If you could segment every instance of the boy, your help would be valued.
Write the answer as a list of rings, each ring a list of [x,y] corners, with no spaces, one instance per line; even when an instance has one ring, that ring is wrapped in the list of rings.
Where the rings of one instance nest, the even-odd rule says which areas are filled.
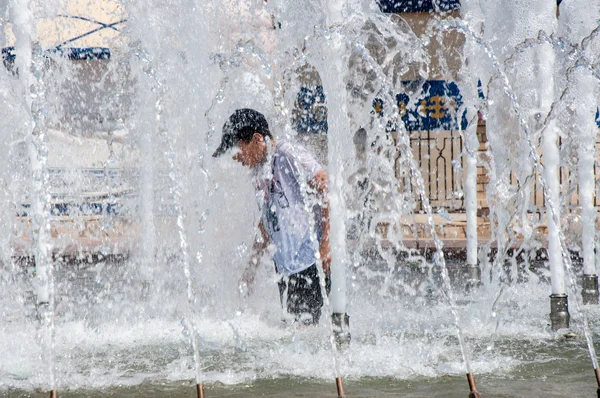
[[[251,109],[237,109],[223,126],[222,142],[213,155],[220,156],[233,147],[237,149],[232,159],[253,170],[255,175],[257,196],[262,213],[258,235],[254,243],[250,263],[242,278],[243,284],[250,290],[261,257],[271,241],[275,246],[274,260],[277,273],[282,276],[279,285],[280,297],[283,305],[285,300],[288,313],[293,315],[296,321],[301,321],[306,324],[316,324],[319,320],[323,303],[317,262],[320,258],[328,286],[331,260],[329,241],[329,212],[327,198],[328,175],[309,152],[284,140],[276,143],[263,114]]]

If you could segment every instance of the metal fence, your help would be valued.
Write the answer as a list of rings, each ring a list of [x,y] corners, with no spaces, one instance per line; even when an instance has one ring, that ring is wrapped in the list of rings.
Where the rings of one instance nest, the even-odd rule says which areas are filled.
[[[423,188],[432,208],[445,208],[452,211],[464,211],[463,180],[463,164],[462,149],[463,141],[458,131],[452,130],[423,131],[410,131],[410,143],[414,160],[419,168],[423,179]],[[424,210],[423,204],[420,198],[420,194],[415,188],[414,183],[415,179],[406,160],[399,156],[396,162],[397,175],[402,189],[412,192],[415,199],[416,210]]]
[[[410,142],[414,159],[421,171],[423,179],[425,192],[433,209],[443,208],[455,212],[464,212],[465,207],[463,188],[464,171],[463,141],[459,131],[455,130],[428,130],[424,131],[410,131]],[[561,199],[567,211],[576,211],[580,205],[578,178],[577,171],[574,165],[570,167],[563,163],[559,170],[559,180],[561,188]],[[414,186],[414,177],[410,171],[407,163],[399,156],[396,163],[397,173],[402,189],[412,192],[416,202],[416,210],[424,210],[420,197]],[[529,197],[533,211],[545,208],[545,199],[539,174],[532,164],[532,173],[528,181]],[[486,165],[478,164],[477,179],[477,187],[478,203],[482,208],[487,208],[487,185],[489,181]],[[600,194],[599,190],[600,174],[600,168],[597,161],[594,169],[596,188],[594,199],[594,206],[600,206]],[[519,186],[515,171],[510,173],[511,184],[515,187]],[[482,128],[480,151],[485,151],[485,134]],[[600,140],[596,144],[597,153],[600,153]]]

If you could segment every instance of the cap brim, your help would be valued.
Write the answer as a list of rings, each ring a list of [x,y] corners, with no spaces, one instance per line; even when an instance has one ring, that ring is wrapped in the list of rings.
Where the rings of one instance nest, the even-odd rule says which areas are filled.
[[[214,157],[219,157],[226,153],[228,149],[231,149],[225,145],[222,142],[212,155]]]
[[[225,134],[222,138],[221,142],[219,146],[215,151],[212,156],[214,157],[218,157],[224,154],[230,149],[234,146],[234,142],[233,137],[227,134]]]

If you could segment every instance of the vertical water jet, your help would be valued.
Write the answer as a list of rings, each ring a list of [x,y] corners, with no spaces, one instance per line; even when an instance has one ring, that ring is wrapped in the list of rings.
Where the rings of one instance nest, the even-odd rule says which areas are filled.
[[[583,267],[582,296],[584,304],[598,304],[598,277],[596,273],[595,257],[596,223],[596,209],[594,205],[595,181],[594,168],[596,157],[596,138],[598,130],[594,118],[598,103],[599,85],[597,80],[587,68],[576,66],[568,78],[573,83],[568,85],[567,102],[571,117],[568,124],[571,128],[570,134],[577,148],[578,161],[577,170],[579,181],[579,200],[581,208],[581,220],[582,228],[581,243],[583,255]],[[580,45],[584,52],[584,56],[593,57],[592,50],[583,48],[584,40],[597,26],[597,22],[600,18],[600,8],[587,6],[588,2],[576,0],[563,3],[559,21],[559,34],[574,44]],[[580,11],[589,8],[587,12]]]
[[[35,278],[37,313],[40,324],[40,337],[42,349],[42,359],[47,361],[49,373],[49,382],[51,390],[55,389],[54,356],[54,295],[52,257],[50,248],[49,195],[46,189],[46,164],[48,155],[44,139],[45,133],[44,118],[44,86],[43,77],[44,59],[41,47],[34,42],[36,25],[34,13],[29,4],[14,0],[9,6],[9,15],[13,25],[12,29],[16,39],[15,46],[16,57],[15,62],[15,69],[21,82],[23,99],[28,118],[26,121],[28,133],[24,139],[29,159],[30,175],[29,208],[28,215],[30,222],[31,245],[30,252],[35,264]]]
[[[561,218],[560,183],[558,174],[560,163],[560,155],[558,145],[558,128],[554,120],[550,120],[542,131],[542,149],[544,164],[544,176],[547,186],[545,201],[546,205],[546,214],[548,245],[548,258],[550,266],[552,291],[551,300],[551,312],[550,316],[553,330],[569,327],[568,297],[566,293],[565,280],[565,266],[563,262],[560,238]],[[539,127],[549,113],[554,100],[555,74],[554,66],[556,57],[553,48],[549,43],[537,47],[534,54],[534,64],[538,73],[535,81],[538,87],[538,99],[536,104],[537,112],[533,116]],[[539,16],[547,22],[547,34],[553,34],[557,28],[556,5],[552,2],[547,2],[542,6],[540,5]]]
[[[555,96],[555,53],[551,43],[543,42],[515,53],[514,48],[539,35],[548,37],[556,32],[557,23],[555,2],[517,0],[508,4],[500,3],[488,4],[486,8],[486,20],[495,15],[505,15],[506,20],[512,20],[511,24],[488,24],[485,28],[485,37],[493,45],[498,59],[506,70],[506,77],[513,80],[514,94],[507,95],[505,83],[501,81],[493,84],[494,88],[489,94],[495,105],[489,109],[488,128],[488,137],[492,146],[497,177],[495,181],[497,200],[503,206],[497,206],[498,222],[498,253],[504,252],[509,249],[505,236],[515,215],[521,213],[521,220],[513,220],[522,224],[521,229],[525,232],[532,222],[526,218],[532,203],[524,203],[520,209],[517,202],[519,195],[528,197],[535,177],[543,179],[548,261],[551,272],[552,295],[551,314],[554,330],[568,326],[569,317],[563,312],[568,309],[565,285],[565,272],[560,237],[560,187],[558,172],[560,156],[558,146],[558,130],[555,119],[548,118]],[[543,175],[537,177],[533,166],[539,154],[533,143],[541,133],[543,164]],[[515,100],[529,111],[521,115],[511,104]],[[498,35],[504,36],[502,41],[497,40]],[[560,308],[560,313],[552,313]]]
[[[346,56],[341,34],[334,29],[343,23],[342,11],[344,2],[340,0],[327,0],[329,24],[333,30],[330,42],[330,49],[326,52],[329,66],[323,74],[328,76],[327,82],[332,86],[326,87],[329,109],[336,111],[330,113],[328,137],[328,160],[330,216],[331,222],[330,243],[332,259],[331,270],[331,302],[333,314],[332,319],[334,330],[334,336],[338,344],[346,344],[350,341],[349,318],[346,312],[346,267],[347,263],[346,242],[345,213],[346,206],[342,190],[344,183],[344,162],[343,137],[351,130],[347,121],[347,95],[343,79]]]
[[[481,282],[481,271],[478,264],[477,199],[477,153],[479,149],[479,141],[477,135],[478,119],[479,115],[478,108],[479,97],[477,84],[481,70],[475,44],[472,40],[466,40],[464,52],[466,56],[461,67],[462,90],[465,101],[465,107],[464,111],[469,124],[464,132],[463,155],[465,159],[464,191],[466,219],[467,223],[466,230],[467,249],[465,269],[467,289],[478,286]],[[461,9],[463,19],[476,31],[481,31],[483,27],[483,17],[480,7],[479,0],[464,3]]]

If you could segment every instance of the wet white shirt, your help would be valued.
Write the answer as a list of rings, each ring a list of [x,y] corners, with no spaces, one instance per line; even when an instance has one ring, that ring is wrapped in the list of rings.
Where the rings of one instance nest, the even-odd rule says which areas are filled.
[[[284,140],[278,142],[271,158],[266,162],[261,175],[257,176],[257,195],[262,212],[262,220],[269,237],[276,247],[274,259],[278,273],[289,275],[301,272],[317,262],[316,252],[318,248],[317,233],[319,229],[320,208],[316,205],[315,195],[309,193],[309,187],[308,183],[322,167],[306,149],[296,144]]]

